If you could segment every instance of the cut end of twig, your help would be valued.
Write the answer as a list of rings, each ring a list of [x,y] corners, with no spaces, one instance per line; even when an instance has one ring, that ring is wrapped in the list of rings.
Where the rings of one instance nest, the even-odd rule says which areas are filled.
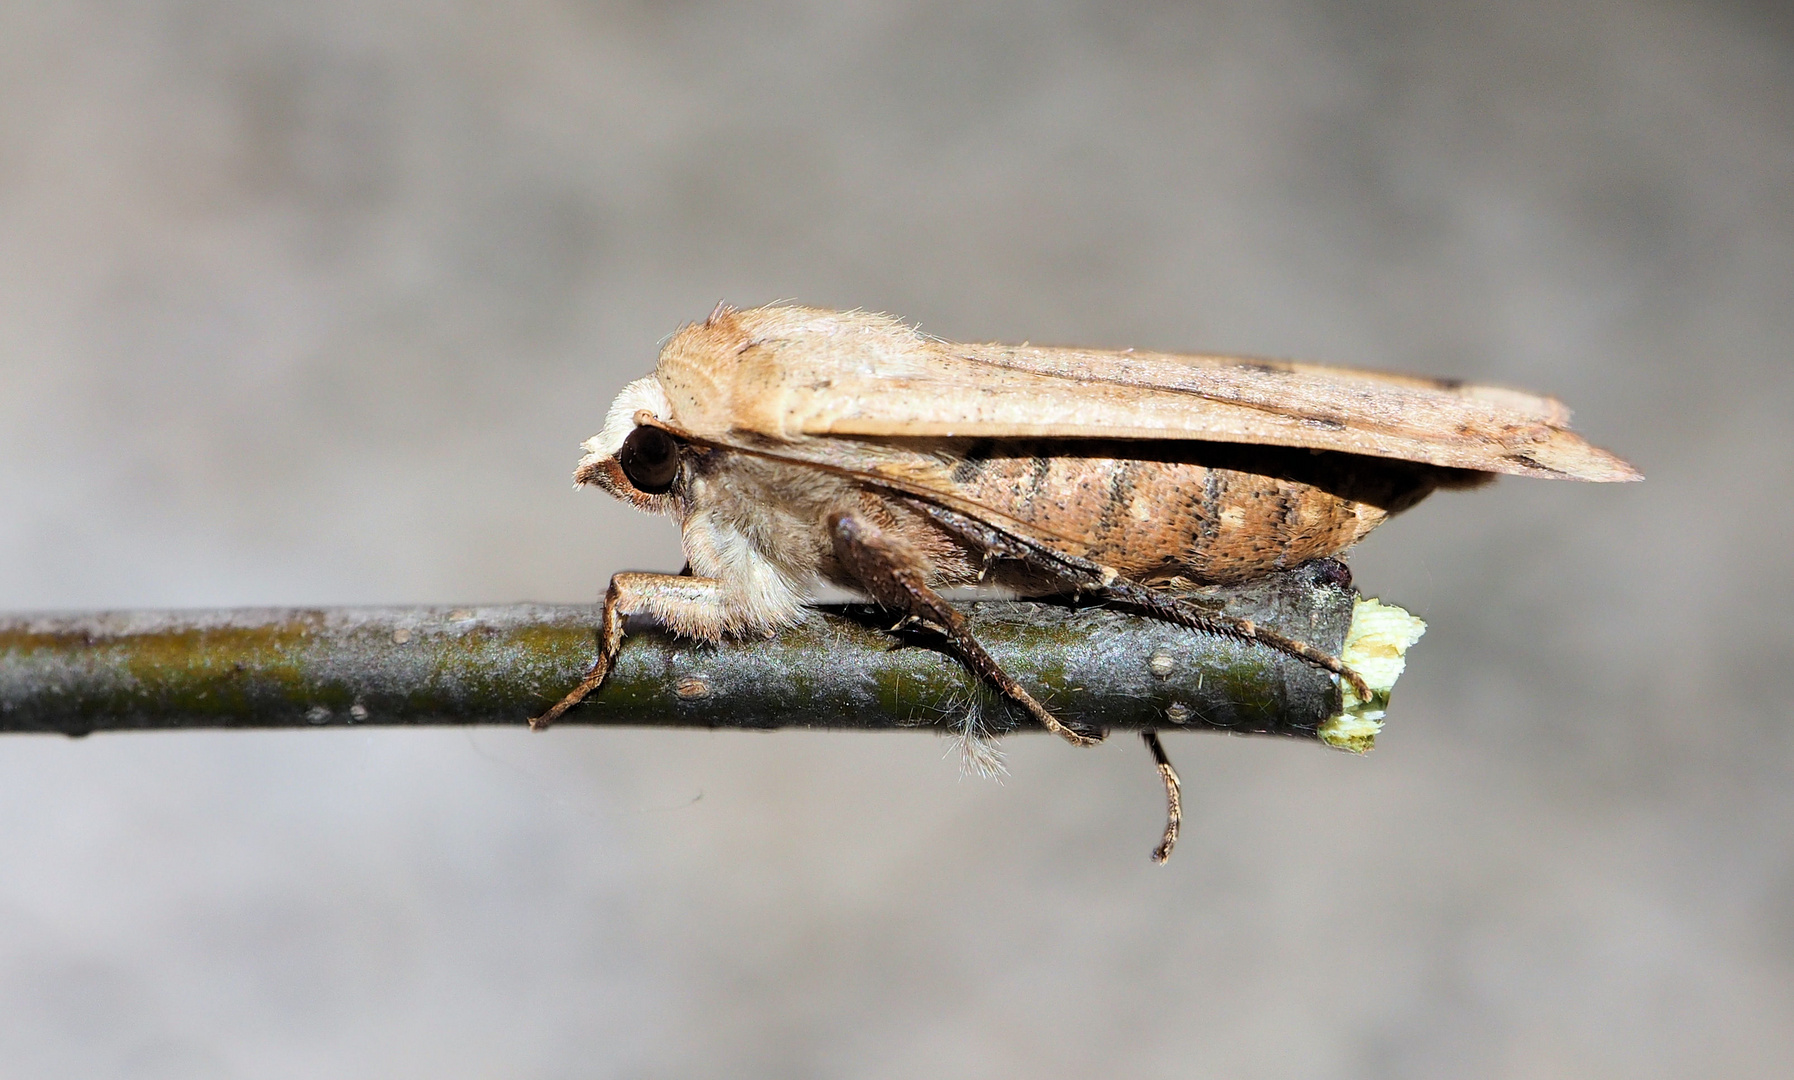
[[[1370,693],[1368,698],[1361,696],[1349,681],[1341,681],[1341,711],[1318,728],[1319,739],[1333,747],[1359,753],[1373,749],[1376,734],[1381,730],[1393,686],[1405,668],[1405,652],[1425,633],[1426,623],[1401,608],[1372,599],[1360,598],[1355,602],[1352,619],[1340,657],[1341,663],[1362,675]]]

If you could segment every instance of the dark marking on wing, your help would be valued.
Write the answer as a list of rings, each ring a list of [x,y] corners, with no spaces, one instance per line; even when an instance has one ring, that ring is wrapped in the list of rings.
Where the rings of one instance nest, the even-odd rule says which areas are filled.
[[[1570,476],[1564,471],[1542,463],[1523,453],[1510,453],[1502,456],[1507,460],[1516,462],[1524,465],[1531,469],[1548,473],[1558,476]]]
[[[1146,379],[1121,375],[1077,374],[1024,363],[1014,363],[1012,351],[1010,364],[992,355],[960,355],[963,359],[1001,369],[1019,371],[1039,377],[1061,379],[1074,385],[1106,385],[1177,394],[1253,411],[1261,414],[1302,421],[1311,418],[1306,406],[1276,401],[1257,400],[1248,393],[1172,379]],[[1391,392],[1422,390],[1451,393],[1466,385],[1460,380],[1412,376],[1393,376],[1381,380],[1375,372],[1344,372],[1346,379],[1361,384],[1352,389],[1361,395],[1370,395],[1380,391]],[[1225,358],[1229,366],[1262,374],[1295,375],[1289,368],[1265,362],[1238,358]],[[1403,425],[1368,416],[1356,417],[1351,425],[1340,423],[1340,427],[1353,426],[1368,432],[1390,432],[1400,434]],[[1478,441],[1488,438],[1487,434],[1477,434]]]

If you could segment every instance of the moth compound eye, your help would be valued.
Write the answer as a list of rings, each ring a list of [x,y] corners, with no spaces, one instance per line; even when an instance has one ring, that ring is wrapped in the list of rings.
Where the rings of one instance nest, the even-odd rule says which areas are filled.
[[[670,490],[679,472],[678,442],[661,429],[643,426],[635,429],[625,440],[618,453],[618,462],[627,479],[639,491],[652,495],[663,494]]]

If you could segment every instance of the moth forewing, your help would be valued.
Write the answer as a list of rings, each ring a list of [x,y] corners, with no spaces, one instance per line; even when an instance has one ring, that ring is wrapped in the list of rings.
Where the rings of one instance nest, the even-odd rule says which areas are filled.
[[[1114,354],[1103,367],[1125,360],[1125,378],[1086,378],[1074,373],[1089,365],[1075,363],[1033,370],[994,362],[989,346],[943,357],[923,375],[852,371],[798,381],[782,395],[785,415],[770,419],[763,408],[740,418],[744,428],[787,436],[795,430],[814,435],[1168,439],[1259,444],[1330,450],[1481,471],[1602,481],[1637,478],[1628,466],[1545,417],[1568,412],[1520,394],[1519,403],[1544,407],[1515,409],[1497,393],[1447,391],[1355,373],[1315,373],[1248,363],[1190,365],[1192,358],[1157,354]],[[1048,350],[1027,350],[1037,360]]]
[[[888,316],[779,307],[729,313],[680,333],[663,353],[659,374],[688,429],[701,433],[750,432],[782,441],[810,435],[1197,439],[1324,449],[1490,472],[1603,481],[1638,479],[1632,467],[1567,430],[1570,411],[1554,399],[1504,388],[1278,361],[1144,352],[951,343],[927,338]]]
[[[789,626],[821,584],[844,586],[940,631],[970,670],[1052,729],[1081,744],[1093,736],[1067,727],[988,656],[938,589],[993,577],[1020,594],[1090,593],[1174,622],[1266,644],[1336,673],[1363,692],[1363,681],[1331,656],[1249,622],[1213,613],[1154,586],[1166,577],[1201,582],[1241,581],[1344,551],[1383,520],[1440,487],[1465,486],[1494,472],[1603,481],[1639,479],[1629,465],[1568,431],[1569,410],[1553,399],[1513,390],[1282,362],[1123,351],[955,344],[926,337],[889,316],[791,307],[719,309],[706,321],[683,328],[664,345],[655,374],[625,387],[581,461],[575,478],[679,521],[689,576],[617,574],[606,597],[598,658],[584,682],[537,722],[541,727],[601,685],[621,645],[624,615],[649,614],[681,634],[710,639]],[[1155,745],[1171,814],[1161,855],[1176,838],[1176,776]]]

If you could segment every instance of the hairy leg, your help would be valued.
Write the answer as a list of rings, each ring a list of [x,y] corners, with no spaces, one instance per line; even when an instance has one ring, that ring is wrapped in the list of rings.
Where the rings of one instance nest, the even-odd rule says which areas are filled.
[[[626,571],[613,576],[603,604],[598,656],[591,669],[578,685],[546,713],[530,721],[530,728],[541,731],[603,684],[621,648],[626,617],[634,614],[648,614],[678,634],[710,640],[721,639],[728,621],[721,597],[721,583],[713,579]]]
[[[1045,727],[1076,745],[1087,746],[1100,742],[1101,734],[1075,730],[1058,720],[988,654],[972,634],[963,616],[927,584],[924,559],[905,543],[880,531],[875,525],[849,512],[831,515],[828,522],[836,558],[878,604],[899,611],[940,631],[952,644],[967,668],[1024,708]]]
[[[1214,634],[1232,637],[1264,645],[1332,673],[1351,685],[1359,700],[1368,701],[1372,696],[1362,676],[1325,651],[1244,618],[1209,611],[1189,601],[1135,582],[1118,579],[1093,590],[1104,596],[1164,620]]]

